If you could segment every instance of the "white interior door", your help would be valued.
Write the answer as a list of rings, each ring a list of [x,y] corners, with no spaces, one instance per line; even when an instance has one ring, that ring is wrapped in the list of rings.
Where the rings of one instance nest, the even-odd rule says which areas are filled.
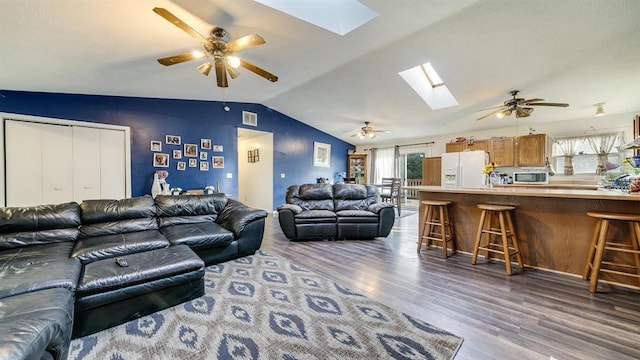
[[[125,140],[125,132],[120,130],[116,130],[100,129],[100,170],[101,198],[106,199],[120,199],[125,197],[126,191]]]
[[[41,131],[42,149],[41,153],[42,163],[42,200],[37,204],[57,204],[71,201],[73,194],[73,175],[72,164],[69,160],[72,156],[72,128],[68,126],[40,124]]]
[[[100,129],[83,127],[73,127],[73,197],[74,201],[79,202],[89,199],[101,199],[101,194],[100,184],[101,174]]]
[[[42,145],[40,124],[16,121],[5,121],[5,154],[6,206],[20,206],[42,204]]]

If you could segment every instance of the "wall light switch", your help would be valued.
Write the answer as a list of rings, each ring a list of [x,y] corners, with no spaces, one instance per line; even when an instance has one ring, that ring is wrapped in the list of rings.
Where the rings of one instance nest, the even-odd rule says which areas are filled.
[[[231,173],[226,173],[226,178],[232,178],[233,176],[233,174]]]
[[[285,173],[281,173],[280,176],[281,178],[285,178]]]

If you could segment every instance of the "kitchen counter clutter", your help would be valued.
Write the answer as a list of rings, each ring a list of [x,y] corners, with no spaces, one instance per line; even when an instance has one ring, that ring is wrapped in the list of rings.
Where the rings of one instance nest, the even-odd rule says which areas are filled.
[[[413,186],[405,188],[418,191],[420,200],[434,200],[451,201],[450,212],[454,225],[458,251],[469,253],[473,251],[474,242],[479,223],[480,211],[476,204],[494,204],[516,206],[515,227],[525,266],[557,271],[581,276],[589,254],[589,247],[597,220],[586,215],[588,211],[636,214],[640,214],[640,194],[630,194],[617,190],[559,189],[523,187],[512,186],[488,188],[451,188],[436,186]],[[604,279],[636,287],[638,286],[638,280],[606,273]],[[629,232],[625,227],[611,229],[626,237]],[[625,258],[614,258],[620,261],[631,261]],[[423,217],[421,208],[418,220]],[[585,281],[585,292],[589,287]]]

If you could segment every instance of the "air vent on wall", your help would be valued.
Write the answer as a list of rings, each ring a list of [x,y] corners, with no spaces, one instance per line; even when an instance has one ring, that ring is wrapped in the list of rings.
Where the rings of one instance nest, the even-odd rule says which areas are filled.
[[[255,113],[244,111],[242,112],[243,116],[243,124],[246,125],[253,126],[257,126],[257,114]]]

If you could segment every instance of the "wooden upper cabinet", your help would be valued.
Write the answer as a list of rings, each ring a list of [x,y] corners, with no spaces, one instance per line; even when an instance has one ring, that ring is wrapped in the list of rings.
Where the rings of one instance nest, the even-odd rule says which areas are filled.
[[[446,143],[445,148],[447,153],[451,152],[474,151],[479,150],[488,151],[489,145],[488,140],[474,140],[473,144],[469,145],[467,141],[460,142]]]
[[[520,167],[539,167],[544,166],[545,160],[548,156],[547,149],[547,138],[546,134],[536,134],[532,135],[520,136],[517,139],[518,144],[517,149],[517,165]]]
[[[501,138],[493,138],[489,140],[489,146],[488,153],[489,151],[490,162],[492,162],[499,166],[506,167],[511,167],[515,166],[515,143],[513,137],[505,137]]]
[[[446,151],[447,153],[454,152],[461,152],[465,150],[466,142],[453,142],[449,143],[446,143]]]
[[[422,185],[427,186],[441,186],[441,157],[427,157],[422,160]]]

